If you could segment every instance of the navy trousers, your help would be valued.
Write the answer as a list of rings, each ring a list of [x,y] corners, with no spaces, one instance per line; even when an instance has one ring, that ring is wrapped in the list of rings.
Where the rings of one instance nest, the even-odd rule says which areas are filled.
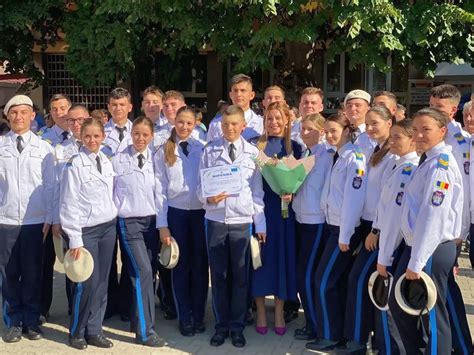
[[[108,280],[112,259],[116,237],[116,219],[96,226],[83,228],[82,233],[84,248],[90,252],[94,261],[94,268],[92,274],[89,279],[81,283],[73,283],[73,305],[70,320],[70,336],[77,337],[92,336],[102,334],[102,324],[105,314],[107,303],[107,294]]]
[[[136,337],[145,342],[150,335],[156,334],[155,329],[155,315],[154,298],[153,279],[152,260],[157,258],[158,242],[158,237],[156,227],[156,216],[147,216],[149,217],[125,218],[119,218],[120,235],[121,243],[127,256],[129,275],[132,287],[133,299],[131,310],[132,329],[136,331]],[[151,240],[155,240],[154,245],[149,249],[150,243],[146,244],[146,240]]]
[[[171,270],[172,287],[178,318],[182,322],[203,322],[209,283],[208,260],[204,224],[204,210],[185,210],[169,207],[168,212],[168,223],[171,234],[178,243],[180,251],[180,256],[179,261],[175,268]]]
[[[341,340],[343,336],[344,320],[344,313],[347,296],[347,274],[350,269],[354,259],[353,254],[360,245],[362,233],[358,231],[361,227],[356,228],[356,233],[351,237],[350,244],[350,250],[346,252],[341,252],[338,242],[339,234],[339,227],[326,224],[323,236],[325,247],[315,274],[315,309],[318,327],[318,336],[323,339],[336,341]]]
[[[404,348],[399,332],[390,310],[382,311],[376,308],[375,311],[375,342],[380,355],[396,355],[401,354],[400,349]],[[392,265],[386,269],[393,275],[394,275],[404,249],[406,245],[404,241],[402,241],[393,254],[393,258]]]
[[[448,275],[454,264],[456,256],[456,247],[454,241],[450,241],[439,245],[437,247],[425,266],[424,271],[432,278],[437,290],[437,300],[433,309],[426,315],[422,316],[422,322],[419,322],[419,317],[412,316],[405,313],[398,305],[392,292],[389,301],[389,306],[403,342],[405,352],[408,354],[418,354],[423,350],[425,354],[450,354],[452,342],[448,313],[446,306],[447,290],[447,281]],[[411,247],[407,246],[403,252],[402,256],[394,276],[395,284],[404,272],[405,273],[410,259]]]
[[[219,332],[225,332],[229,331],[242,332],[245,326],[245,317],[247,306],[247,300],[249,284],[249,260],[250,248],[249,246],[252,229],[252,224],[225,224],[205,219],[206,233],[206,240],[207,244],[211,277],[213,310],[216,322],[215,329]]]
[[[43,237],[42,230],[43,224],[25,225],[20,226],[0,224],[0,271],[3,301],[3,316],[6,327],[18,326],[29,327],[38,325],[41,305],[41,277],[43,246]]]
[[[363,344],[367,342],[369,334],[374,328],[374,311],[375,307],[371,301],[367,291],[368,285],[368,280],[370,276],[376,268],[378,250],[370,251],[366,249],[364,244],[367,236],[371,231],[372,221],[361,220],[361,224],[357,231],[357,239],[361,240],[362,244],[350,271],[348,279],[347,295],[344,326],[344,339],[351,340]]]
[[[53,241],[52,231],[50,230],[43,244],[43,251],[42,274],[42,289],[41,312],[42,315],[47,316],[49,312],[52,303],[53,289],[53,284],[54,266],[56,258]]]
[[[303,306],[306,323],[306,328],[317,334],[317,322],[314,301],[314,278],[316,270],[324,248],[323,239],[323,234],[324,224],[301,224],[296,221],[296,235],[300,242],[298,250],[297,265],[297,288]]]

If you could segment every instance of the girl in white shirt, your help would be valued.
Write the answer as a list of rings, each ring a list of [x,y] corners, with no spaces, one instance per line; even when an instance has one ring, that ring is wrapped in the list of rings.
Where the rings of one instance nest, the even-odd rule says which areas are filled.
[[[171,272],[172,285],[179,322],[179,330],[183,336],[192,336],[196,333],[201,333],[206,330],[203,322],[207,298],[208,282],[208,259],[206,245],[204,225],[204,209],[196,194],[198,183],[199,165],[202,153],[203,144],[191,136],[196,123],[196,114],[193,108],[185,106],[178,110],[170,138],[158,150],[154,158],[155,168],[157,221],[155,226],[159,229],[161,242],[168,245],[172,235],[179,245],[180,253],[179,262]]]
[[[156,209],[154,195],[154,174],[152,152],[149,148],[149,144],[153,138],[153,124],[150,119],[142,116],[137,118],[133,123],[131,131],[132,144],[116,155],[112,161],[115,172],[114,199],[118,211],[121,246],[127,256],[123,262],[128,263],[127,268],[133,290],[132,321],[132,329],[135,329],[137,343],[148,346],[155,347],[165,346],[166,342],[157,335],[155,329],[154,287],[153,282],[156,270],[158,247],[158,235],[156,229]]]

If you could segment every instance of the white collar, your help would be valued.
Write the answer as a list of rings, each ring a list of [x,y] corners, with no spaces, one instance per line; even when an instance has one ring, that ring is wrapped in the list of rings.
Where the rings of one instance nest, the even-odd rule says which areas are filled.
[[[228,140],[224,138],[224,147],[228,150],[231,143],[233,144],[236,150],[236,152],[238,152],[242,151],[242,148],[243,144],[241,140],[243,138],[240,138],[233,142],[229,142]]]

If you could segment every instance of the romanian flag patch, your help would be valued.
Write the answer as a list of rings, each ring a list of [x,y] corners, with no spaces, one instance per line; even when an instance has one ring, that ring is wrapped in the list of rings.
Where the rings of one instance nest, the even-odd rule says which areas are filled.
[[[361,169],[356,169],[355,173],[359,176],[363,176],[365,173],[365,171]]]
[[[441,189],[446,190],[449,188],[449,183],[443,181],[439,181],[439,179],[436,184],[436,188],[437,187]]]
[[[466,159],[470,159],[470,152],[467,152],[463,153],[463,158]]]

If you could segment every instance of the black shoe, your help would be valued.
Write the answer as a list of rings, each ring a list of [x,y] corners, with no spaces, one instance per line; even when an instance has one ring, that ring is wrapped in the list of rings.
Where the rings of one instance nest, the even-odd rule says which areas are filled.
[[[195,330],[193,324],[190,322],[181,322],[180,320],[179,325],[179,330],[181,334],[182,335],[187,337],[194,336],[195,334]]]
[[[202,322],[194,322],[194,329],[195,333],[204,333],[206,330],[205,324]]]
[[[39,317],[39,324],[42,325],[48,322],[49,314],[43,315],[42,313]]]
[[[120,320],[124,322],[130,322],[131,318],[130,315],[126,314],[121,314],[120,316]]]
[[[306,327],[296,329],[294,333],[294,338],[297,340],[303,340],[307,341],[311,340],[315,340],[317,337],[316,333],[310,329],[305,326]]]
[[[254,319],[253,314],[251,309],[248,309],[245,316],[245,324],[248,325],[252,325],[254,323]]]
[[[216,332],[212,337],[210,341],[210,345],[216,347],[222,345],[225,341],[225,339],[229,336],[228,332],[220,332],[216,331]]]
[[[169,309],[167,309],[166,311],[165,309],[164,315],[164,319],[167,320],[173,320],[177,318],[177,316],[176,312],[173,311]]]
[[[298,311],[290,310],[286,310],[285,309],[284,314],[285,323],[290,323],[290,322],[298,317]]]
[[[74,348],[79,350],[83,350],[87,348],[87,343],[85,339],[81,337],[69,337],[69,342],[70,346]]]
[[[320,339],[306,344],[306,348],[309,350],[318,351],[328,351],[333,349],[337,346],[345,345],[343,341],[333,341],[324,339]]]
[[[352,341],[350,341],[345,344],[340,345],[336,347],[335,347],[334,351],[338,354],[342,354],[361,355],[365,355],[367,351],[367,346],[358,342]]]
[[[231,332],[231,335],[232,345],[240,348],[245,346],[246,344],[246,340],[242,332]]]
[[[154,334],[147,337],[147,340],[144,341],[140,339],[136,338],[136,343],[142,345],[152,347],[161,347],[166,346],[169,344],[167,342],[156,334]]]
[[[5,343],[14,343],[20,341],[22,337],[22,328],[17,326],[13,326],[9,328],[8,328],[6,332],[3,336],[2,338]]]
[[[112,348],[114,344],[103,335],[99,334],[100,335],[89,336],[85,339],[89,345],[95,346],[101,348]]]
[[[23,332],[29,340],[39,340],[43,338],[43,333],[39,326],[32,326],[30,327],[25,327],[23,330]]]

